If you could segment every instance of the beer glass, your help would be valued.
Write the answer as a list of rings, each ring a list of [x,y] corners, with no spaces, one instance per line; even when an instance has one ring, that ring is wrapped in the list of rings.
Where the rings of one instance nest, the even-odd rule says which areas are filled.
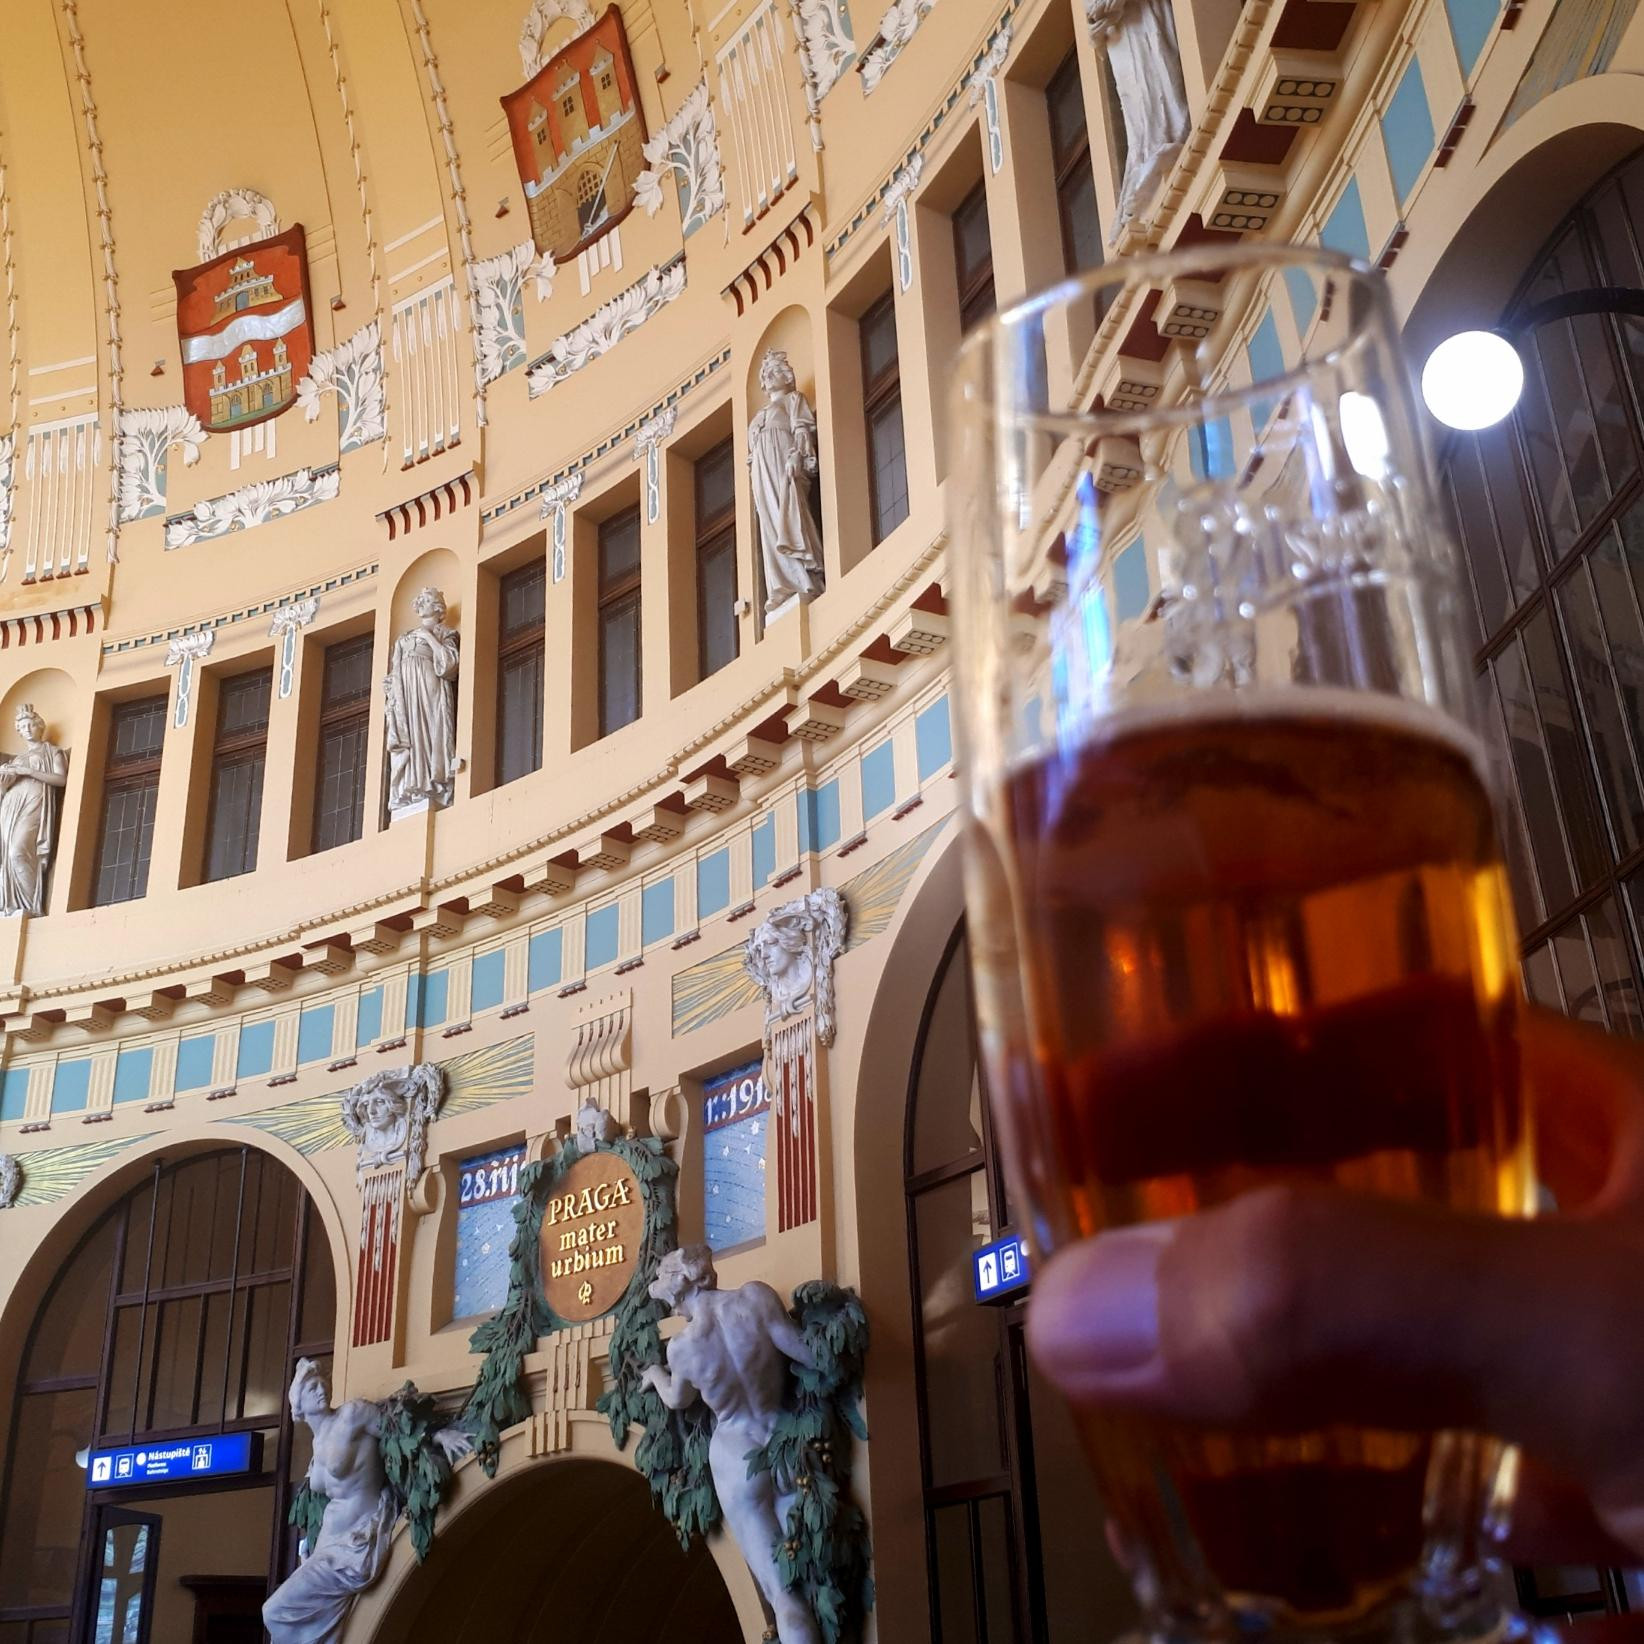
[[[948,487],[969,926],[982,1048],[1017,1205],[1041,1254],[1115,1226],[1185,1215],[1268,1183],[1324,1183],[1506,1216],[1530,1213],[1533,1172],[1516,1049],[1517,955],[1486,748],[1479,726],[1457,549],[1442,522],[1383,279],[1370,267],[1318,249],[1272,246],[1132,257],[1022,301],[970,335],[960,352],[951,406]],[[1174,1640],[1259,1634],[1283,1640],[1479,1637],[1501,1621],[1484,1558],[1510,1496],[1510,1455],[1489,1435],[1379,1431],[1221,1432],[1134,1418],[1093,1408],[1073,1412],[1151,1633]]]

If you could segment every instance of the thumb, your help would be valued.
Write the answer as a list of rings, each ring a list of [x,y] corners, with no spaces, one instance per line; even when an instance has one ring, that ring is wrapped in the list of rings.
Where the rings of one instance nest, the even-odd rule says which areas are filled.
[[[1495,1219],[1324,1189],[1261,1189],[1197,1216],[1114,1231],[1061,1252],[1036,1276],[1029,1340],[1040,1366],[1069,1398],[1197,1423],[1288,1432],[1344,1422],[1399,1430],[1478,1429],[1516,1442],[1584,1485],[1608,1531],[1644,1552],[1644,1448],[1639,1442],[1636,1391],[1644,1377],[1644,1314],[1637,1305],[1641,1247],[1609,1223]]]

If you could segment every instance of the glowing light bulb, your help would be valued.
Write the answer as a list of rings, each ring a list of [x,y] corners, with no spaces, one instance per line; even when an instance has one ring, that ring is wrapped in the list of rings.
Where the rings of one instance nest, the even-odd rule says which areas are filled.
[[[1524,367],[1518,352],[1508,340],[1495,332],[1474,330],[1450,336],[1430,353],[1421,375],[1422,395],[1431,414],[1448,427],[1468,431],[1484,429],[1502,420],[1518,401],[1524,382]]]

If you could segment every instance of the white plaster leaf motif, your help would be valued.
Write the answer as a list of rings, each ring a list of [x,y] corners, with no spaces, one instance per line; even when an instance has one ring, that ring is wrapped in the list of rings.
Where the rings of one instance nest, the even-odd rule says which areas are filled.
[[[1000,73],[1008,56],[1012,40],[1012,24],[1007,20],[999,29],[990,43],[986,52],[972,72],[967,81],[969,104],[974,106],[983,98],[986,81]]]
[[[380,323],[374,319],[334,348],[312,358],[308,371],[297,386],[296,400],[308,422],[315,422],[320,414],[322,395],[329,392],[338,395],[339,453],[352,451],[387,437],[383,355]]]
[[[891,180],[882,201],[882,215],[884,223],[888,226],[894,222],[899,206],[911,198],[918,185],[923,170],[923,152],[916,152],[911,155]]]
[[[536,398],[609,351],[618,342],[682,293],[685,287],[685,263],[682,255],[668,264],[651,269],[643,279],[597,309],[589,318],[551,343],[547,355],[528,370],[529,397]]]
[[[192,511],[166,520],[166,547],[172,549],[247,529],[337,497],[340,484],[340,472],[334,468],[318,473],[306,467],[272,480],[253,483],[218,498],[201,500]]]
[[[3,580],[10,563],[14,496],[15,462],[15,432],[0,438],[0,580]]]
[[[475,263],[469,271],[478,305],[479,323],[475,333],[477,383],[482,387],[526,361],[527,351],[523,318],[523,282],[537,260],[534,244],[529,239],[498,255]]]
[[[792,0],[792,10],[800,47],[799,57],[810,113],[814,120],[822,100],[856,60],[857,48],[838,0]]]
[[[653,217],[663,204],[662,178],[671,171],[678,191],[683,236],[689,236],[726,207],[727,200],[717,132],[706,79],[700,81],[658,134],[644,143],[643,154],[648,166],[634,181],[635,198]]]
[[[924,19],[933,8],[936,0],[895,0],[881,18],[876,39],[862,59],[861,74],[864,94],[871,93],[910,41]]]
[[[273,202],[265,195],[249,188],[234,188],[218,193],[207,205],[199,223],[197,245],[199,263],[209,262],[222,252],[221,235],[229,222],[249,219],[255,223],[257,231],[252,239],[265,239],[279,233],[279,217]]]
[[[209,628],[174,637],[169,641],[165,662],[166,667],[176,667],[186,659],[202,659],[209,655],[213,648],[216,636],[216,628]]]
[[[206,434],[195,413],[181,406],[122,410],[116,417],[119,521],[123,524],[165,513],[168,452],[174,448],[181,450],[185,467],[197,463]]]

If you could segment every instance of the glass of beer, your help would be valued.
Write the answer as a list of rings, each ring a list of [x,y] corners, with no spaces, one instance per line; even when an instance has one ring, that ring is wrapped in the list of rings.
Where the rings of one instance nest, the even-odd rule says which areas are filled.
[[[1129,258],[1018,303],[969,336],[960,353],[950,414],[949,512],[969,922],[982,1048],[1017,1205],[1041,1254],[1108,1228],[1193,1213],[1269,1183],[1326,1184],[1505,1216],[1530,1213],[1533,1163],[1518,1064],[1516,942],[1472,666],[1457,549],[1442,521],[1383,277],[1367,266],[1315,248],[1201,246],[1183,253]],[[1501,1621],[1485,1559],[1510,1497],[1511,1454],[1489,1435],[1363,1430],[1224,1433],[1094,1409],[1073,1411],[1151,1633],[1168,1640],[1260,1635],[1286,1640],[1480,1638]]]

